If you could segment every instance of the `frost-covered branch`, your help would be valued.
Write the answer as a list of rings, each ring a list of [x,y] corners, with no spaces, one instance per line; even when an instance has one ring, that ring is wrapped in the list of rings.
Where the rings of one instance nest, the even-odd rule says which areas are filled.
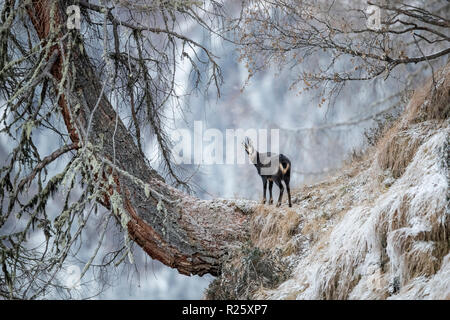
[[[250,78],[258,71],[272,65],[278,65],[280,69],[290,68],[293,74],[297,74],[292,83],[292,89],[299,88],[301,92],[320,88],[321,96],[327,98],[335,96],[346,82],[370,80],[379,77],[388,78],[403,65],[414,65],[420,63],[443,59],[450,53],[450,22],[447,17],[450,4],[446,1],[424,2],[421,8],[412,5],[414,1],[407,1],[403,3],[355,1],[294,1],[286,0],[264,1],[243,0],[241,16],[234,21],[231,28],[235,31],[235,40],[241,43],[241,59],[246,62]],[[368,10],[368,5],[376,6],[379,16],[375,27],[368,23],[378,17]],[[415,43],[415,36],[420,43],[421,52]],[[402,74],[406,73],[403,69],[396,72]]]

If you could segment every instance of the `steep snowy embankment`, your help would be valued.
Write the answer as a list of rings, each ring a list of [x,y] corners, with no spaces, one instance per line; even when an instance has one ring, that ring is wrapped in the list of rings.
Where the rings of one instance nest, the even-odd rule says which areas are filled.
[[[306,186],[296,192],[293,208],[261,206],[251,217],[252,249],[244,249],[233,258],[220,278],[210,288],[209,297],[222,298],[295,299],[450,299],[450,219],[448,182],[449,178],[450,96],[450,63],[435,75],[437,91],[432,95],[433,81],[415,92],[403,114],[397,121],[379,140],[376,146],[369,150],[359,159],[355,159],[337,176],[312,186]],[[249,260],[252,268],[244,267]]]
[[[324,209],[320,240],[309,239],[310,246],[304,255],[298,256],[291,277],[274,290],[261,290],[255,297],[279,299],[427,299],[450,299],[450,255],[449,224],[450,220],[448,183],[449,179],[449,113],[450,65],[438,73],[437,91],[433,100],[430,89],[432,83],[415,93],[403,116],[381,140],[373,151],[353,169],[353,177],[351,172],[333,179],[331,188],[324,183],[310,189],[311,195],[325,187],[327,200],[323,204],[317,199],[299,199],[296,204],[305,210],[297,209],[304,220],[303,233],[308,222],[317,218],[318,213]],[[310,201],[317,201],[320,208],[309,210]],[[306,197],[300,190],[299,197]],[[347,197],[342,192],[350,193]]]

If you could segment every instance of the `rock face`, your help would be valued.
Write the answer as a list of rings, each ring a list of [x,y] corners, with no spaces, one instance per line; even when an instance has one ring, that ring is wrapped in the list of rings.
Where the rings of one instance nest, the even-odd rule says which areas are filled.
[[[233,298],[294,299],[450,299],[450,235],[449,182],[450,90],[450,64],[435,74],[435,87],[431,80],[413,95],[404,112],[391,128],[382,135],[377,144],[358,159],[354,159],[340,174],[316,185],[304,187],[296,192],[294,207],[277,209],[266,206],[256,210],[251,219],[252,245],[273,254],[277,249],[287,267],[279,274],[285,274],[276,285],[267,286],[264,281],[251,281],[224,273],[215,282],[230,286],[247,284],[246,296],[237,292]],[[243,250],[233,261],[247,261]]]

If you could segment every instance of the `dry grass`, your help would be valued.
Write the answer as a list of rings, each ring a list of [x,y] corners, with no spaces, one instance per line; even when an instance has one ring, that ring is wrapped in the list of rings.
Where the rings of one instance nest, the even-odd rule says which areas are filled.
[[[297,254],[299,247],[295,235],[299,233],[302,218],[297,211],[286,206],[278,208],[273,205],[259,205],[252,213],[249,220],[250,226],[250,239],[240,247],[229,253],[228,259],[223,265],[221,275],[211,283],[205,295],[206,299],[250,299],[258,292],[262,293],[266,290],[275,288],[281,282],[287,280],[291,272],[288,257]]]
[[[254,213],[251,220],[251,238],[253,243],[258,247],[262,249],[267,249],[280,248],[285,255],[291,255],[295,250],[295,246],[290,241],[298,231],[298,227],[301,221],[301,217],[295,210],[289,209],[278,209],[273,206],[265,206],[261,205]]]
[[[283,281],[287,280],[291,273],[290,268],[282,258],[279,250],[275,249],[260,249],[250,242],[245,244],[240,248],[231,253],[227,262],[223,265],[221,275],[212,282],[208,288],[206,293],[205,298],[211,300],[223,300],[252,299],[256,292],[264,292],[265,290],[272,289],[279,285]]]
[[[377,158],[379,166],[383,170],[390,169],[395,179],[402,175],[414,156],[418,148],[428,136],[422,131],[428,131],[428,127],[422,125],[426,122],[432,126],[436,126],[445,125],[445,121],[450,115],[450,63],[435,74],[436,84],[434,83],[432,78],[428,79],[425,86],[418,88],[414,93],[403,116],[386,132],[377,144]]]
[[[321,238],[321,233],[324,227],[327,223],[328,219],[322,216],[323,217],[315,217],[311,219],[308,220],[304,225],[302,230],[302,234],[306,235],[312,242],[314,242]]]
[[[385,134],[378,144],[377,160],[380,167],[383,171],[387,169],[391,171],[394,178],[398,178],[402,175],[416,153],[418,146],[420,146],[423,141],[424,135],[417,135],[407,130],[401,130],[402,122],[398,122]]]
[[[407,110],[406,117],[407,123],[416,123],[431,120],[444,120],[450,117],[450,63],[436,72],[434,78],[436,82],[435,84],[432,78],[428,79],[424,86],[416,89],[412,97]]]

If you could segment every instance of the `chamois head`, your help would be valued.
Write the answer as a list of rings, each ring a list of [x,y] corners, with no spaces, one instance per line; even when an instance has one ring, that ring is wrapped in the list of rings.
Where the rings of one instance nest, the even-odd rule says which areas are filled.
[[[256,160],[257,154],[256,150],[253,146],[253,144],[251,140],[247,137],[245,137],[245,138],[242,144],[243,144],[245,150],[249,156],[250,160],[252,160],[254,163]]]

